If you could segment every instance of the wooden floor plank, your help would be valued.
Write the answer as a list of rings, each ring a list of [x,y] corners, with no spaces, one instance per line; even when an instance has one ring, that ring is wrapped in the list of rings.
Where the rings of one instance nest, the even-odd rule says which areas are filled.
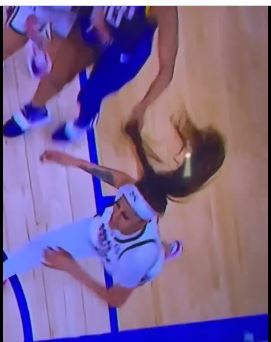
[[[181,258],[166,265],[162,274],[153,283],[138,289],[118,312],[120,330],[221,318],[231,316],[256,314],[267,311],[267,88],[267,9],[255,7],[180,7],[179,48],[173,81],[160,98],[147,110],[142,133],[145,146],[161,157],[162,163],[153,164],[157,170],[166,170],[172,167],[172,155],[177,147],[171,121],[182,115],[182,108],[187,108],[193,120],[201,127],[211,124],[224,134],[227,142],[227,156],[222,169],[208,187],[179,203],[169,203],[166,216],[161,220],[160,232],[162,237],[169,240],[178,238],[184,240],[184,253]],[[96,207],[92,179],[88,174],[76,169],[66,169],[57,165],[42,165],[38,159],[44,149],[53,148],[64,150],[84,159],[90,158],[86,137],[72,146],[55,145],[50,138],[53,131],[61,122],[76,117],[78,112],[76,100],[79,89],[79,80],[77,78],[56,97],[49,101],[48,107],[53,117],[49,125],[13,140],[4,139],[4,249],[7,253],[18,248],[38,234],[80,218],[95,215]],[[86,289],[64,274],[42,268],[20,278],[29,307],[35,339],[42,339],[108,332],[110,328],[107,306]],[[96,129],[97,147],[100,162],[106,166],[123,170],[136,177],[139,170],[132,146],[122,129],[129,118],[133,107],[146,92],[158,69],[157,36],[154,45],[154,53],[139,75],[119,93],[107,98],[103,104],[99,122]],[[22,50],[7,62],[4,70],[3,119],[7,119],[26,102],[30,100],[38,82],[29,78],[25,60],[26,51]],[[19,312],[11,288],[4,288],[4,342],[18,342],[22,335]],[[103,269],[97,260],[85,260],[80,263],[100,282],[104,283]],[[103,185],[103,194],[114,195],[113,187]]]

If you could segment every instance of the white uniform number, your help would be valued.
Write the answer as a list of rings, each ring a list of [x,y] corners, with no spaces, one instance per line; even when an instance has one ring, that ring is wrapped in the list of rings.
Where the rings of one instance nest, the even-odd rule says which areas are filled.
[[[106,21],[112,26],[116,28],[120,26],[122,19],[124,18],[127,20],[132,20],[133,16],[134,16],[136,7],[134,6],[106,6],[104,7],[105,17]]]

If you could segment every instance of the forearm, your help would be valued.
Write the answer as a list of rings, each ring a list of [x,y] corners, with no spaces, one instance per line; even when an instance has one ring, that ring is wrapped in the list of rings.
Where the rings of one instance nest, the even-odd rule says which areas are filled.
[[[99,178],[103,181],[117,188],[126,183],[129,183],[134,181],[132,178],[125,173],[120,171],[118,171],[105,167],[94,164],[81,159],[78,159],[77,167],[89,173],[94,176],[98,177]]]
[[[84,285],[97,296],[103,301],[107,303],[108,305],[112,306],[116,306],[116,303],[110,298],[109,291],[104,287],[97,282],[91,277],[77,264],[76,263],[76,267],[72,268],[70,272],[69,273],[74,279],[78,281]]]
[[[64,166],[73,167],[79,168],[99,178],[103,181],[117,188],[118,188],[122,185],[130,183],[135,183],[134,179],[124,172],[108,168],[94,164],[85,160],[74,157],[69,154],[58,151],[51,150],[47,150],[42,154],[40,158],[42,162],[47,160],[48,161],[52,161]]]
[[[167,88],[171,81],[173,76],[174,68],[172,67],[162,67],[159,72],[157,76],[152,83],[145,96],[141,102],[146,108],[155,101],[166,88]]]

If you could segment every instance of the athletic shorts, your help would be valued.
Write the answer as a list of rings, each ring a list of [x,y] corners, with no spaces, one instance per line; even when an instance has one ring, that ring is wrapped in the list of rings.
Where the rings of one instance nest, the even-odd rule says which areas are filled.
[[[12,29],[16,32],[20,34],[25,35],[26,31],[25,26],[26,19],[31,15],[35,15],[38,19],[39,29],[41,30],[48,25],[50,25],[50,31],[62,38],[65,38],[70,32],[75,22],[77,15],[77,13],[71,11],[71,6],[19,6],[17,7],[13,7],[8,16],[6,24]]]

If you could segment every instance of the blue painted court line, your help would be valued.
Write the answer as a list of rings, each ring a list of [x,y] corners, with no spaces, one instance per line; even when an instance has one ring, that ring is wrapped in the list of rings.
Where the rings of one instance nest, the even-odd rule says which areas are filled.
[[[103,196],[102,191],[101,184],[100,180],[93,176],[93,182],[94,192],[97,214],[102,214],[105,208],[106,207],[114,203],[114,196]],[[98,165],[98,159],[96,143],[94,130],[87,131],[87,135],[90,161]],[[119,331],[117,313],[117,309],[109,307],[109,317],[111,332],[115,333]],[[107,288],[112,287],[113,283],[112,277],[104,270],[105,283]],[[80,85],[81,89],[86,82],[87,78],[86,71],[84,71],[79,74]]]
[[[144,329],[126,331],[117,333],[87,336],[83,336],[75,338],[57,339],[50,341],[53,342],[124,342],[154,342],[176,341],[187,342],[268,342],[268,317],[267,313],[262,315],[241,317],[235,318],[223,319],[212,321],[200,322]]]
[[[25,342],[33,342],[33,335],[31,321],[27,303],[22,287],[19,280],[17,276],[12,276],[9,280],[13,289],[17,302],[22,324],[24,339]],[[7,256],[3,250],[3,263],[7,258]]]

